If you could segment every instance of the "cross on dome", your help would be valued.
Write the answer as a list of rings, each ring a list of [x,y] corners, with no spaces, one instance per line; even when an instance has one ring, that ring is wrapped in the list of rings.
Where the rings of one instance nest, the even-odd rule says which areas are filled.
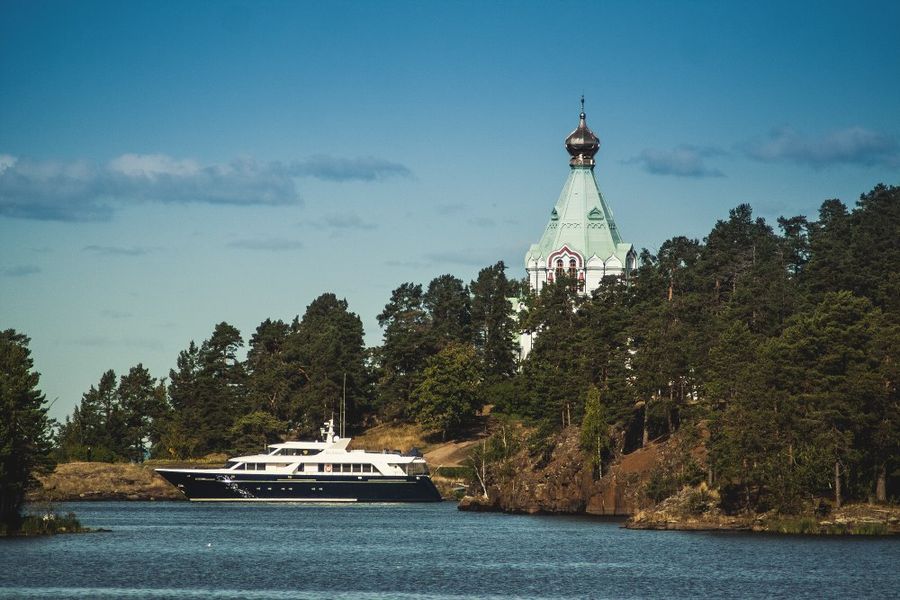
[[[582,167],[586,166],[592,168],[595,164],[594,157],[599,149],[600,143],[599,139],[590,129],[586,124],[586,116],[584,110],[584,97],[582,94],[581,103],[580,121],[578,127],[566,137],[565,144],[566,148],[571,157],[570,164],[573,167]]]

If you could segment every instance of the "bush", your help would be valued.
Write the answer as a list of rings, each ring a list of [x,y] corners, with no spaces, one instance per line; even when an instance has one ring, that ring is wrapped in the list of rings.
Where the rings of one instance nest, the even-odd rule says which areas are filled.
[[[676,493],[681,486],[676,478],[669,475],[663,470],[657,467],[652,470],[645,487],[645,493],[648,499],[657,504]]]
[[[52,512],[48,512],[40,515],[26,515],[20,529],[20,535],[47,535],[61,533],[74,533],[86,531],[81,525],[74,513],[70,512],[64,515],[59,515]]]

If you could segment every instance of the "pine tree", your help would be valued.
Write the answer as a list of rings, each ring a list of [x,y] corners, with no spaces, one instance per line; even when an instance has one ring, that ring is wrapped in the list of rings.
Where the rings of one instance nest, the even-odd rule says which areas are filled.
[[[38,388],[39,374],[33,370],[33,362],[28,346],[30,339],[12,329],[0,332],[0,529],[4,532],[16,532],[21,525],[21,511],[27,490],[36,483],[35,475],[52,471],[53,463],[50,457],[52,446],[50,424],[44,404],[45,398]]]
[[[472,339],[471,308],[471,301],[468,289],[461,280],[449,274],[445,274],[432,280],[423,296],[423,305],[429,314],[431,322],[430,334],[433,338],[435,347],[441,349],[451,342],[464,343],[470,343]]]
[[[383,414],[390,417],[402,416],[409,408],[413,391],[420,382],[427,359],[436,352],[430,334],[430,320],[424,307],[421,284],[404,283],[393,291],[391,298],[377,318],[380,326],[384,329],[384,342],[377,356],[380,371],[377,384],[378,410]]]
[[[485,369],[485,378],[490,381],[503,379],[512,375],[516,368],[516,340],[517,328],[512,313],[510,299],[518,296],[518,290],[515,283],[507,279],[505,272],[506,268],[503,262],[499,261],[495,265],[481,269],[476,280],[469,285],[473,296],[471,309],[474,339]]]
[[[365,362],[364,333],[361,318],[349,310],[348,302],[330,293],[321,295],[312,302],[285,343],[285,367],[292,383],[290,424],[301,432],[309,434],[316,431],[323,420],[339,414],[346,389],[346,425],[352,429],[359,424],[365,407],[369,376]]]

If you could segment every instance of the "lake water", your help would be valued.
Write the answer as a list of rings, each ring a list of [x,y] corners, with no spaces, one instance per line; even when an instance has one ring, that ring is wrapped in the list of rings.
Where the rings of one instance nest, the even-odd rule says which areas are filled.
[[[109,502],[62,505],[55,508],[75,511],[84,525],[113,530],[105,533],[0,540],[0,598],[297,598],[301,599],[382,598],[686,598],[709,597],[772,598],[896,598],[900,592],[900,540],[888,538],[830,538],[740,534],[633,531],[620,528],[618,523],[579,517],[519,516],[457,512],[454,503],[357,505],[144,503]]]

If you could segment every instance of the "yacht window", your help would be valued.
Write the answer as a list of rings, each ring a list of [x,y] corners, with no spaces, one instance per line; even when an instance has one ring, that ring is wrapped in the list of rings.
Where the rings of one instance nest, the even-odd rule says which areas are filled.
[[[362,465],[360,464],[353,464],[352,467],[352,472],[356,472],[357,473],[362,472]]]
[[[425,464],[417,462],[412,462],[407,465],[406,471],[408,475],[419,475],[427,473],[427,468]]]
[[[281,450],[280,454],[284,455],[293,456],[309,456],[317,454],[321,452],[321,450],[301,448],[286,448]]]

